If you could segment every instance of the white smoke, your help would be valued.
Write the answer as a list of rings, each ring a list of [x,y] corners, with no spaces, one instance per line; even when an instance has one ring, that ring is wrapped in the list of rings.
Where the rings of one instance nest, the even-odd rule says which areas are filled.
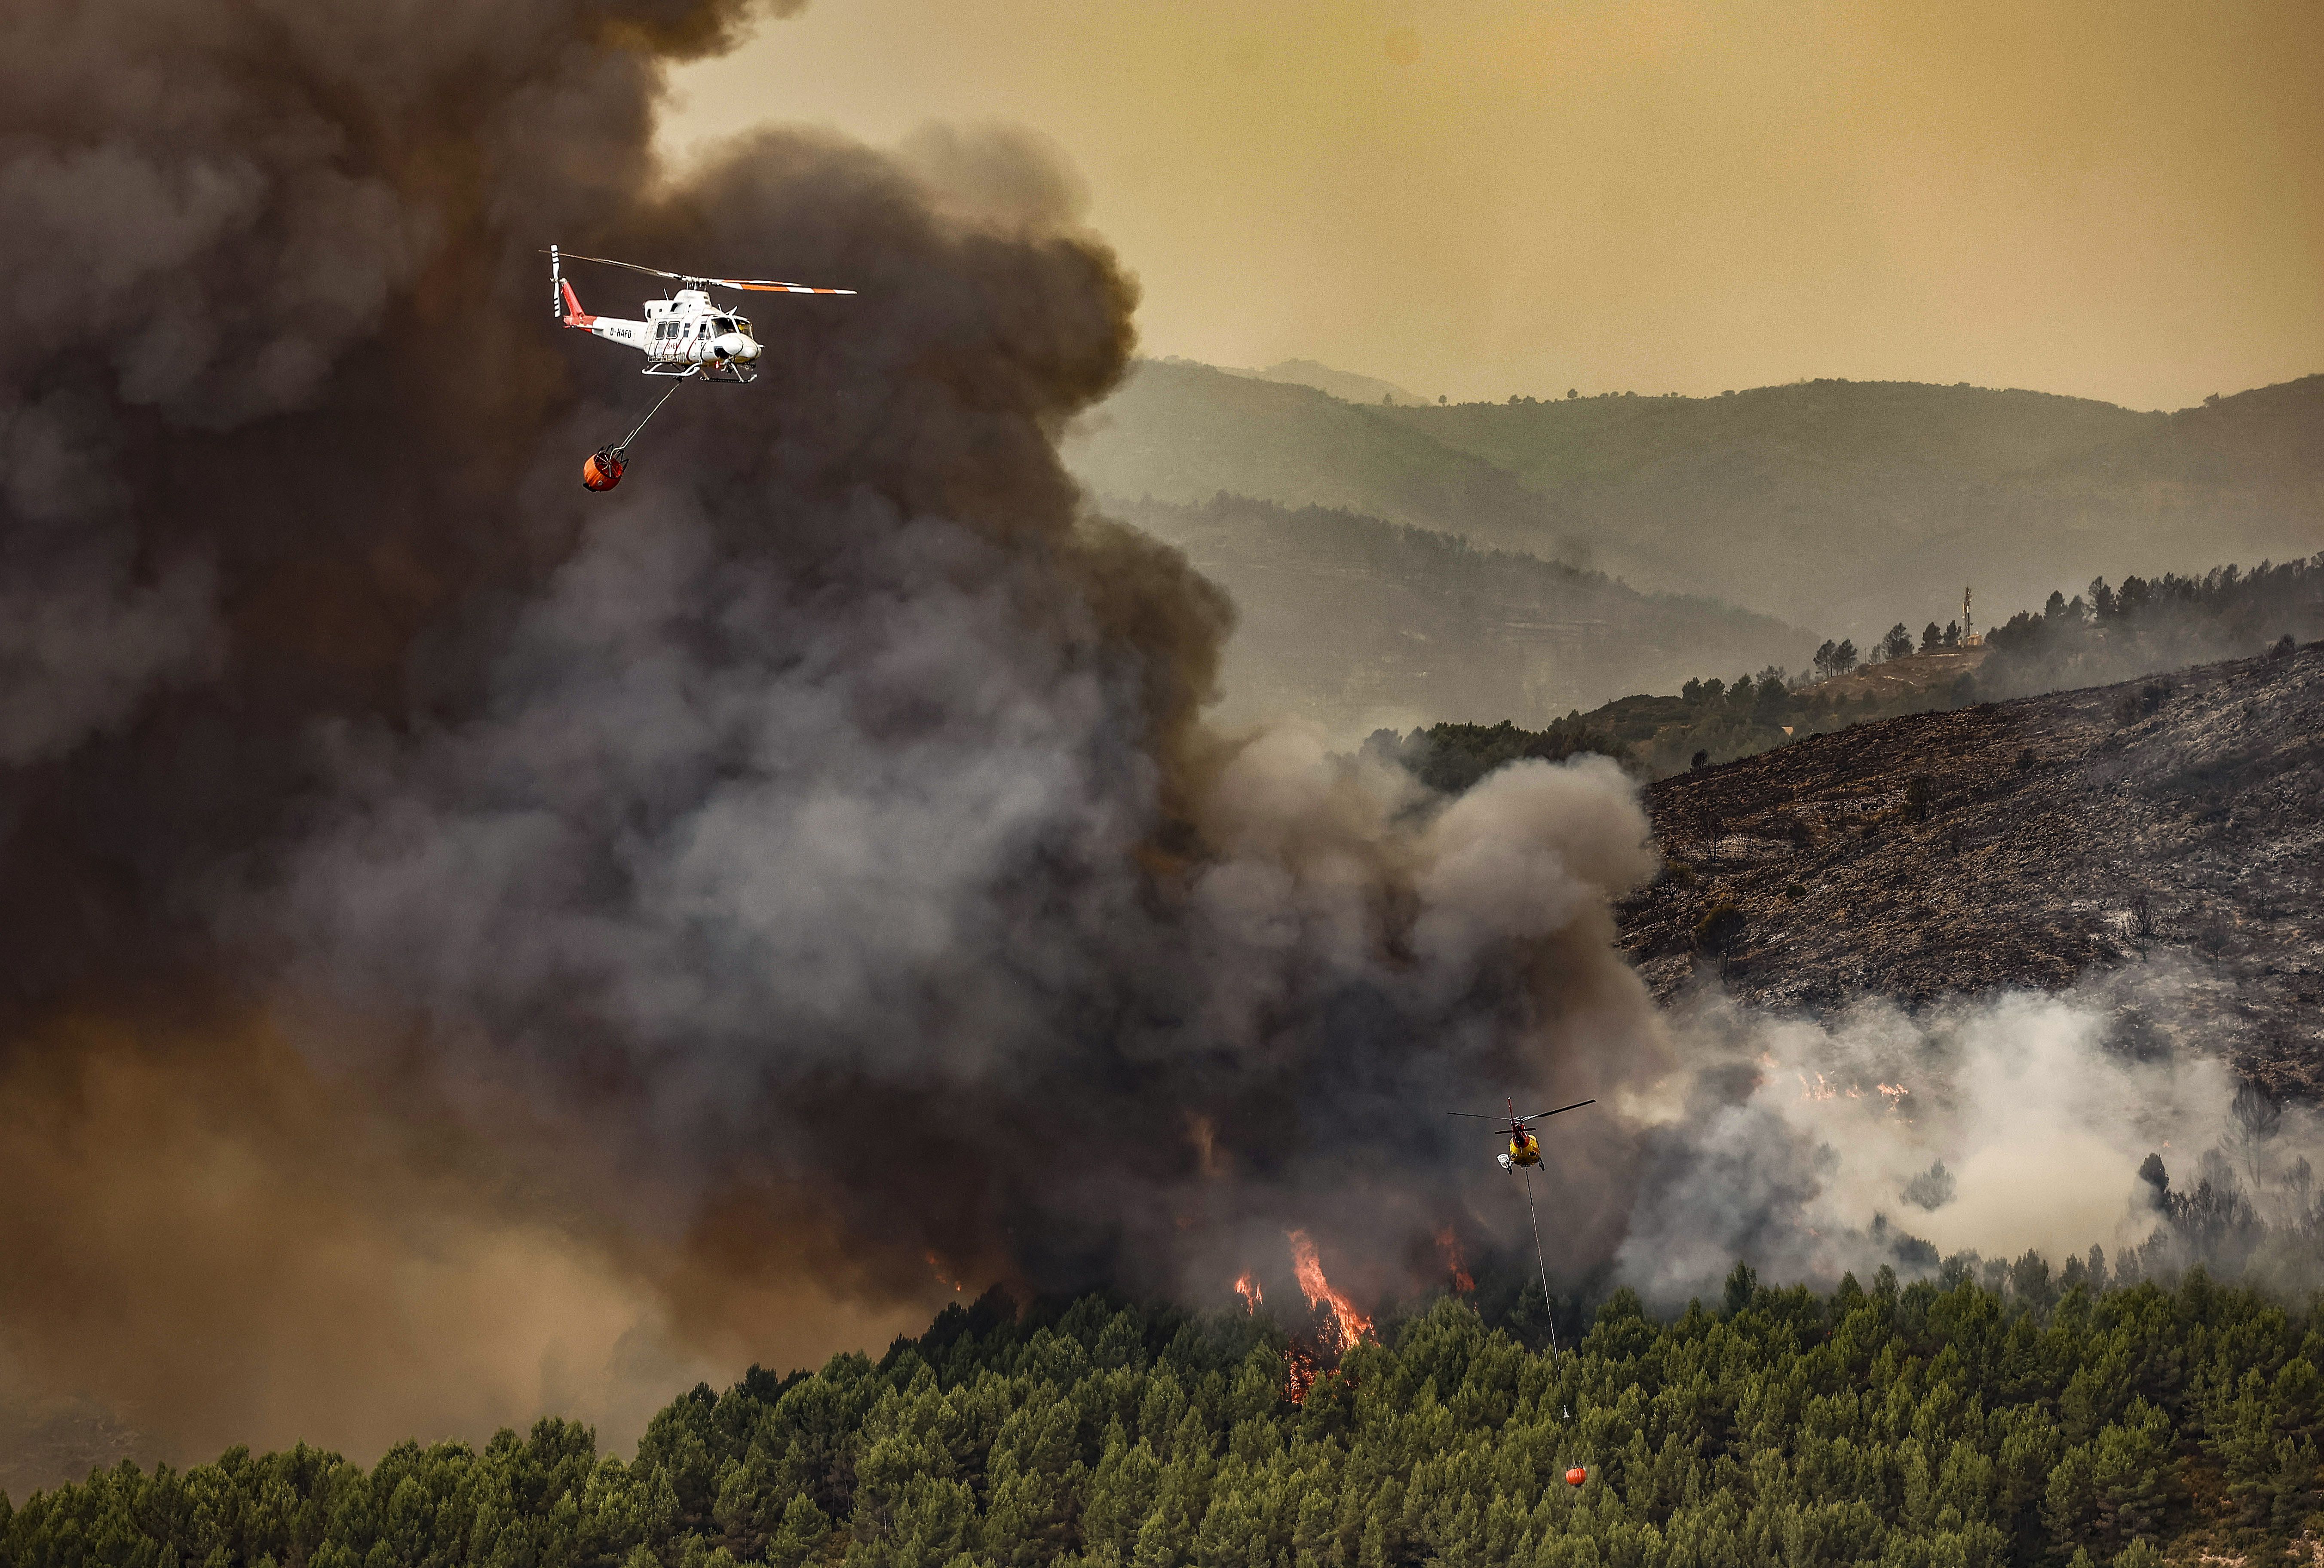
[[[2064,994],[2010,993],[1917,1010],[1873,1001],[1824,1019],[1754,1012],[1714,993],[1694,996],[1673,1020],[1685,1067],[1633,1109],[1653,1125],[1656,1150],[1618,1260],[1622,1277],[1651,1299],[1671,1302],[1706,1293],[1738,1259],[1772,1281],[1832,1282],[1843,1270],[1927,1273],[1939,1257],[1968,1252],[2005,1259],[2033,1250],[2055,1263],[2098,1248],[2118,1259],[2151,1241],[2165,1219],[2141,1164],[2158,1154],[2181,1192],[2200,1179],[2250,1205],[2261,1223],[2293,1224],[2304,1218],[2306,1173],[2324,1151],[2316,1117],[2255,1102],[2228,1062],[2164,1038],[2200,1036],[2185,975],[2160,964],[2089,980]]]

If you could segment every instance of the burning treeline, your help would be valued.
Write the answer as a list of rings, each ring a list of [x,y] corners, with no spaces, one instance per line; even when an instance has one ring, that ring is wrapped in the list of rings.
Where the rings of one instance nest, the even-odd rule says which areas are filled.
[[[401,8],[100,0],[1,19],[5,475],[0,477],[0,902],[14,982],[0,1004],[12,1135],[0,1155],[0,1246],[51,1265],[0,1273],[8,1396],[93,1395],[174,1447],[310,1438],[355,1446],[581,1405],[686,1351],[777,1360],[913,1320],[954,1281],[1214,1291],[1254,1238],[1305,1230],[1349,1259],[1348,1296],[1314,1281],[1349,1338],[1370,1294],[1431,1274],[1431,1233],[1478,1206],[1432,1112],[1444,1097],[1584,1081],[1601,1094],[1656,1070],[1660,1038],[1634,979],[1609,955],[1603,894],[1648,872],[1643,818],[1611,766],[1515,769],[1443,807],[1292,733],[1223,737],[1199,723],[1230,610],[1176,555],[1087,512],[1052,441],[1125,367],[1136,286],[1077,222],[1068,179],[1009,136],[927,136],[890,154],[800,132],[752,136],[683,171],[657,167],[648,143],[665,61],[725,45],[752,16],[732,0],[519,0]],[[765,375],[749,392],[690,389],[660,418],[652,465],[602,501],[570,484],[573,461],[634,418],[638,383],[548,328],[539,250],[548,242],[685,267],[845,278],[858,299],[764,316]],[[1562,1244],[1599,1258],[1618,1240],[1631,1159],[1612,1127],[1577,1135]]]
[[[1303,1403],[1318,1373],[1335,1368],[1342,1357],[1357,1344],[1373,1336],[1373,1321],[1344,1293],[1333,1287],[1324,1273],[1315,1244],[1305,1231],[1295,1230],[1286,1233],[1294,1275],[1314,1318],[1314,1331],[1311,1335],[1289,1334],[1284,1351],[1284,1396],[1293,1404]],[[1264,1287],[1248,1269],[1234,1281],[1234,1290],[1248,1314],[1256,1316],[1265,1305]]]

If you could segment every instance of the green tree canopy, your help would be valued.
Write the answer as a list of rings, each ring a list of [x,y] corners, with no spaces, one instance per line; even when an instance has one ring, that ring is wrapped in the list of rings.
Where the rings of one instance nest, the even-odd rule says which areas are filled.
[[[1268,1318],[1138,1308],[1095,1296],[1015,1314],[1001,1299],[952,1310],[877,1360],[844,1354],[810,1376],[752,1373],[724,1393],[696,1387],[655,1417],[632,1462],[599,1454],[587,1429],[551,1419],[484,1444],[399,1445],[368,1470],[307,1447],[258,1457],[238,1449],[185,1472],[124,1464],[0,1510],[0,1568],[723,1568],[750,1563],[856,1568],[1222,1564],[1321,1568],[1518,1563],[1550,1568],[1705,1568],[1742,1563],[1991,1568],[2010,1563],[2151,1568],[2207,1552],[2271,1562],[2317,1517],[2324,1339],[2315,1314],[2203,1276],[2104,1288],[2106,1259],[2096,1252],[2057,1273],[2033,1253],[2007,1265],[1955,1259],[1932,1281],[1775,1289],[1738,1264],[1719,1301],[1656,1322],[1627,1290],[1607,1298],[1579,1345],[1554,1358],[1452,1297],[1395,1316],[1295,1403],[1286,1398],[1286,1333]]]

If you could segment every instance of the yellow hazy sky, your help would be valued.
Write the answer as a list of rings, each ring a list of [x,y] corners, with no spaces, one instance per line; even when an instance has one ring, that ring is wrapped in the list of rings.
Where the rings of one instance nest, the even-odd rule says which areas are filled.
[[[1087,185],[1090,218],[1143,281],[1143,349],[1242,366],[1305,356],[1456,400],[1610,390],[1698,393],[1820,375],[2022,386],[2162,408],[2324,370],[2324,0],[2256,3],[1601,0],[817,0],[797,20],[769,23],[736,54],[679,70],[665,139],[675,149],[764,122],[810,122],[888,143],[930,122],[1016,124],[1052,138]]]

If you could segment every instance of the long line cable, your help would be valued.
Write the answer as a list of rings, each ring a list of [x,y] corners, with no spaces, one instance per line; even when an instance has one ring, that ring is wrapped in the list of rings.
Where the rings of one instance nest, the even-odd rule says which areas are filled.
[[[612,449],[617,457],[625,453],[628,447],[642,430],[645,426],[675,392],[683,383],[682,379],[673,383],[669,389],[617,447]]]
[[[1545,1263],[1539,1234],[1537,1217],[1530,1185],[1530,1168],[1521,1167],[1527,1200],[1529,1216],[1536,1246],[1536,1256],[1545,1302],[1545,1315],[1547,1322],[1554,1360],[1560,1354],[1554,1330],[1554,1314],[1545,1273]]]

